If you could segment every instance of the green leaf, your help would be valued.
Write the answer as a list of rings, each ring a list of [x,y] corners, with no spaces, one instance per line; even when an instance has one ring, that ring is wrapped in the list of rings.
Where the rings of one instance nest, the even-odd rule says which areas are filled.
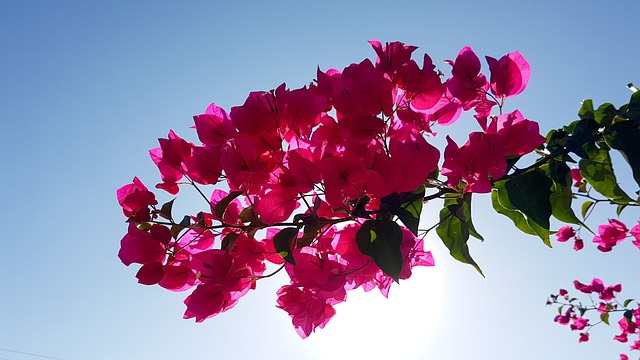
[[[593,102],[591,99],[587,99],[582,101],[582,104],[580,109],[578,113],[580,119],[591,118],[595,117],[594,116],[594,111]]]
[[[403,236],[401,228],[396,222],[386,219],[378,219],[374,220],[368,220],[364,222],[356,234],[356,241],[358,248],[362,254],[370,256],[379,268],[386,274],[398,282],[404,261],[400,248],[403,241]]]
[[[581,174],[594,189],[601,194],[617,203],[628,203],[633,201],[619,186],[615,175],[613,169],[608,150],[599,150],[599,160],[587,159],[584,158],[580,160],[579,165]]]
[[[175,200],[176,199],[172,199],[172,200],[162,205],[161,209],[158,215],[168,220],[173,221],[172,214],[172,207]]]
[[[214,213],[219,219],[223,219],[225,213],[228,206],[232,201],[243,193],[242,191],[232,191],[226,196],[217,203],[214,208]]]
[[[506,216],[511,219],[516,227],[521,231],[527,234],[536,236],[538,234],[528,225],[526,217],[519,211],[510,209],[502,205],[499,199],[499,193],[497,189],[492,191],[491,196],[492,204],[495,211],[500,214]],[[506,197],[506,191],[504,191],[505,195]]]
[[[562,222],[573,224],[577,224],[586,227],[577,217],[574,212],[572,206],[573,197],[571,189],[572,183],[572,179],[569,166],[568,166],[563,162],[553,160],[548,164],[541,167],[553,181],[552,193],[549,199],[552,210],[552,215],[557,219]]]
[[[455,259],[463,263],[470,264],[483,276],[482,270],[471,256],[469,250],[467,243],[470,234],[469,223],[465,216],[464,203],[458,203],[458,199],[449,199],[445,201],[444,208],[440,211],[440,222],[436,229],[437,233],[445,245],[449,250],[451,256]]]
[[[463,197],[464,202],[463,204],[464,216],[467,221],[468,226],[470,235],[481,241],[484,241],[484,239],[477,231],[474,226],[472,222],[471,209],[471,205],[472,193],[465,193]]]
[[[623,302],[623,306],[626,308],[629,304],[630,303],[634,301],[634,299],[627,299]]]
[[[508,193],[505,187],[505,180],[494,182],[494,190],[492,193],[492,201],[494,209],[499,213],[508,217],[513,221],[517,228],[525,233],[532,235],[536,235],[543,240],[543,243],[549,247],[552,247],[549,236],[550,236],[550,230],[542,227],[528,217],[510,202]]]
[[[605,324],[610,325],[609,322],[609,313],[607,312],[600,314],[600,318]]]
[[[616,212],[617,216],[620,216],[622,212],[628,205],[629,204],[619,204],[616,209]]]
[[[593,201],[585,201],[582,205],[581,212],[583,219],[587,219],[586,218],[587,213],[591,207],[595,204]]]
[[[381,210],[386,211],[397,216],[400,221],[415,235],[417,235],[423,204],[423,199],[425,195],[426,189],[422,184],[419,188],[411,192],[396,193],[386,196],[381,199]]]
[[[250,222],[248,223],[258,222],[259,218],[255,212],[254,207],[253,205],[249,205],[248,207],[242,209],[239,214],[238,218],[241,222],[245,223]]]
[[[609,127],[605,131],[605,137],[611,148],[618,150],[623,156],[631,168],[634,179],[640,188],[640,147],[639,143],[640,139],[640,119],[635,119],[633,120],[629,120],[617,122]]]
[[[171,230],[172,237],[177,240],[180,233],[183,230],[190,225],[190,217],[186,214],[181,221],[180,223],[172,225],[170,230]]]
[[[237,239],[240,235],[236,233],[229,233],[223,238],[221,246],[221,249],[226,251],[230,253]]]
[[[529,218],[545,229],[549,229],[550,225],[549,219],[552,214],[552,207],[550,202],[551,190],[554,182],[540,169],[534,169],[508,179],[507,179],[504,185],[511,203]]]
[[[285,261],[295,266],[296,264],[293,254],[294,243],[297,237],[298,233],[298,229],[295,227],[288,227],[281,230],[273,237],[274,247],[276,251]]]

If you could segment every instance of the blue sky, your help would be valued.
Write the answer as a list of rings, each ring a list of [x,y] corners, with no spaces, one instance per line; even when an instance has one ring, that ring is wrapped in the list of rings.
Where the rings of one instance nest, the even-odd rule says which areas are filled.
[[[577,254],[565,243],[548,250],[540,241],[514,231],[508,220],[492,212],[487,199],[475,201],[476,226],[487,241],[470,245],[487,278],[480,277],[471,267],[454,262],[436,238],[430,237],[427,247],[433,251],[438,266],[416,272],[415,277],[392,289],[389,301],[375,293],[351,295],[325,329],[303,341],[297,336],[285,312],[275,308],[275,290],[286,281],[281,277],[265,280],[233,310],[198,325],[182,319],[184,295],[136,284],[135,269],[122,266],[116,255],[126,227],[114,191],[137,175],[151,186],[159,177],[147,153],[171,129],[194,140],[191,116],[202,112],[211,101],[227,108],[242,103],[249,91],[271,89],[284,82],[295,88],[313,80],[317,68],[340,68],[374,55],[366,40],[400,41],[420,47],[416,54],[429,53],[440,70],[449,73],[442,61],[453,58],[467,44],[481,55],[499,56],[518,49],[532,65],[529,88],[506,106],[540,122],[543,133],[575,119],[582,98],[593,98],[595,103],[609,101],[619,105],[628,101],[627,82],[640,82],[640,46],[636,33],[640,3],[632,0],[606,3],[586,0],[558,2],[465,1],[447,2],[411,1],[240,2],[221,5],[205,1],[173,2],[5,1],[0,4],[0,134],[0,242],[4,252],[0,267],[0,359],[23,360],[39,358],[6,349],[73,360],[207,358],[312,359],[395,358],[404,359],[526,359],[553,358],[614,359],[627,348],[610,340],[617,329],[594,328],[591,343],[577,344],[577,334],[552,323],[555,310],[544,306],[547,295],[577,278],[585,282],[598,275],[607,283],[623,282],[625,296],[640,296],[640,283],[634,272],[640,253],[628,242],[604,255],[588,243],[585,250]],[[446,130],[462,141],[475,122],[467,116]],[[638,211],[631,209],[623,217],[630,225],[639,218]],[[437,214],[437,206],[426,207],[426,222]]]

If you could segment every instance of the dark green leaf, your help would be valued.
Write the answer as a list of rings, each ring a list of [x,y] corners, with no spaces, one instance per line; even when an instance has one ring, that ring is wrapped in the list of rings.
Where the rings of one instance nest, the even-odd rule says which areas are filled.
[[[260,220],[255,212],[254,207],[253,205],[249,205],[249,206],[241,210],[241,211],[238,217],[239,220],[244,223],[258,222]]]
[[[528,217],[542,227],[548,230],[550,226],[549,219],[552,214],[552,207],[550,202],[551,190],[554,182],[540,169],[533,169],[517,176],[507,179],[504,185],[511,203]]]
[[[222,220],[224,216],[224,214],[228,206],[232,201],[243,193],[242,191],[232,191],[226,196],[217,203],[214,208],[214,213],[218,218]]]
[[[474,226],[472,222],[471,209],[471,205],[472,193],[465,193],[463,197],[464,202],[463,203],[464,218],[466,219],[469,230],[469,234],[479,240],[484,241],[484,239],[477,231]]]
[[[626,308],[630,303],[634,301],[634,299],[626,299],[623,304],[624,307]]]
[[[499,199],[499,194],[498,190],[494,190],[491,194],[491,198],[493,207],[496,212],[505,216],[511,219],[516,227],[521,231],[527,234],[532,235],[537,235],[535,231],[528,225],[527,220],[523,214],[519,211],[510,209],[502,205]],[[503,191],[506,198],[506,191]]]
[[[363,254],[371,257],[379,268],[387,275],[391,277],[398,283],[404,260],[400,248],[403,241],[403,236],[401,228],[396,222],[386,219],[379,219],[377,220],[368,220],[364,222],[356,234],[356,242],[359,250]]]
[[[168,220],[173,221],[172,214],[172,207],[175,200],[176,199],[172,199],[172,200],[162,205],[161,209],[158,215]]]
[[[573,195],[571,189],[572,183],[572,179],[569,166],[566,165],[566,163],[552,160],[549,164],[543,166],[540,168],[548,174],[553,181],[552,189],[552,193],[549,199],[552,210],[552,215],[557,219],[563,222],[585,226],[577,217],[574,212],[572,206]]]
[[[633,177],[640,188],[640,119],[636,119],[634,120],[630,120],[617,122],[609,127],[605,131],[605,136],[610,146],[614,149],[619,150],[631,168]]]
[[[609,322],[609,313],[607,312],[600,314],[600,318],[605,324],[610,325]]]
[[[295,260],[293,256],[294,243],[297,237],[298,233],[298,229],[294,227],[289,227],[283,229],[276,234],[273,239],[275,251],[287,262],[293,265],[296,265]]]
[[[172,237],[177,240],[180,233],[180,232],[190,225],[190,217],[186,215],[185,215],[179,224],[172,225],[170,230],[171,230]]]
[[[505,180],[494,182],[494,190],[492,193],[492,201],[494,209],[499,213],[508,217],[513,221],[517,228],[525,233],[532,235],[536,235],[543,240],[544,244],[551,248],[550,236],[550,232],[548,228],[546,229],[537,224],[536,222],[528,218],[510,202],[508,194],[505,188]]]
[[[613,169],[610,157],[608,151],[604,150],[599,150],[599,160],[585,159],[584,158],[580,160],[579,165],[580,171],[582,175],[595,190],[604,196],[618,203],[627,203],[633,201],[619,186],[615,175]]]
[[[230,253],[237,239],[240,235],[236,233],[229,233],[223,238],[221,246],[221,249],[226,251]]]
[[[381,210],[385,210],[392,214],[397,216],[400,221],[415,235],[417,235],[423,204],[423,199],[425,195],[426,189],[422,184],[419,188],[411,192],[407,192],[398,194],[392,194],[384,197],[380,200],[382,204]]]
[[[624,315],[625,319],[627,320],[627,324],[631,324],[631,323],[633,319],[633,312],[632,310],[629,310],[625,311],[623,315]]]
[[[449,250],[451,256],[455,259],[463,263],[470,264],[483,276],[482,271],[470,254],[467,242],[470,234],[469,228],[469,224],[465,216],[464,205],[457,203],[457,199],[449,199],[445,201],[445,205],[440,212],[440,222],[436,229],[437,233],[445,245]]]
[[[628,205],[629,204],[621,204],[617,206],[616,211],[617,216],[620,216],[622,212]]]

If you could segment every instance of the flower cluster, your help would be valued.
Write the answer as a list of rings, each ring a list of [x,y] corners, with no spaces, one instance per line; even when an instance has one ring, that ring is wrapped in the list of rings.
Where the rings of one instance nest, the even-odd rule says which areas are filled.
[[[619,244],[624,240],[629,237],[633,238],[632,242],[636,247],[640,249],[640,223],[629,229],[628,229],[626,225],[620,221],[615,219],[609,219],[607,224],[598,225],[598,235],[593,237],[593,242],[597,244],[597,249],[603,252],[610,252],[615,246]],[[571,239],[575,239],[574,248],[577,251],[582,249],[584,245],[582,240],[577,234],[575,228],[568,226],[564,226],[559,229],[556,234],[557,240],[560,242],[565,242]]]
[[[412,267],[435,265],[418,228],[423,203],[444,193],[485,193],[491,191],[491,182],[507,174],[507,160],[527,154],[545,142],[536,122],[527,119],[518,111],[502,114],[504,99],[522,93],[530,77],[530,66],[517,51],[497,59],[486,57],[491,76],[482,75],[479,57],[467,46],[449,63],[453,74],[447,80],[425,53],[421,66],[410,57],[417,48],[399,43],[370,42],[377,55],[375,63],[367,59],[340,70],[317,71],[317,79],[308,86],[291,90],[284,83],[272,91],[251,92],[243,104],[227,111],[214,104],[193,119],[200,145],[185,140],[171,130],[149,154],[160,171],[161,182],[155,186],[175,196],[185,186],[194,188],[207,205],[197,214],[174,220],[172,210],[173,200],[159,206],[155,195],[137,178],[117,191],[117,198],[130,225],[122,241],[119,256],[125,265],[142,264],[136,276],[141,284],[157,284],[171,291],[195,290],[187,297],[185,317],[199,322],[232,308],[265,274],[270,265],[287,272],[291,282],[278,290],[277,306],[289,314],[298,333],[304,338],[325,325],[335,313],[334,305],[346,300],[347,290],[377,288],[387,297],[392,282],[411,277]],[[450,137],[443,154],[428,141],[434,125],[450,125],[465,111],[472,111],[482,130],[469,135],[469,140],[460,147]],[[217,187],[208,195],[204,185],[227,185],[229,192]],[[491,116],[492,108],[499,107],[500,116]],[[438,179],[438,164],[447,181]],[[426,191],[436,190],[435,196],[426,196]]]
[[[584,304],[577,298],[570,296],[567,290],[561,288],[557,294],[552,294],[547,301],[547,305],[556,304],[560,305],[558,309],[558,314],[553,320],[562,325],[568,325],[572,331],[580,331],[578,342],[585,342],[589,340],[589,332],[591,328],[601,323],[609,325],[611,314],[618,313],[623,314],[618,323],[621,333],[614,336],[614,340],[624,343],[628,343],[630,335],[638,337],[630,347],[630,350],[640,350],[640,303],[635,308],[630,306],[635,300],[629,299],[621,303],[616,299],[617,293],[621,292],[623,288],[620,284],[605,286],[602,280],[594,278],[590,284],[584,284],[576,280],[574,282],[575,289],[585,294],[598,296],[597,301],[590,297],[590,303]],[[586,318],[585,314],[590,311],[595,311],[600,315],[597,321]],[[628,359],[627,354],[621,354],[620,359]]]

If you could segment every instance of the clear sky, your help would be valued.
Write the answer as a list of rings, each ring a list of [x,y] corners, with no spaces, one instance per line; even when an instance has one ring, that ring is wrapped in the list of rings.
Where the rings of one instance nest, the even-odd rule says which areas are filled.
[[[487,277],[482,279],[471,267],[452,261],[436,237],[427,238],[438,266],[416,270],[415,277],[392,288],[389,301],[377,293],[353,293],[325,328],[303,341],[295,332],[286,313],[275,308],[275,290],[286,281],[281,277],[264,280],[232,310],[200,324],[182,319],[184,294],[136,284],[135,269],[123,266],[116,255],[126,228],[114,191],[137,175],[151,187],[160,178],[147,153],[171,129],[194,141],[191,116],[202,113],[212,100],[226,108],[242,103],[249,91],[271,89],[284,82],[295,88],[311,82],[317,68],[340,68],[374,55],[366,40],[400,41],[420,47],[417,53],[427,52],[447,75],[450,68],[441,61],[454,58],[462,46],[469,45],[480,55],[500,56],[518,49],[532,65],[529,88],[506,106],[540,122],[543,133],[575,119],[582,98],[621,104],[628,101],[627,82],[640,82],[638,26],[639,1],[468,1],[288,1],[232,2],[196,1],[1,1],[0,5],[0,243],[3,253],[0,270],[0,358],[15,360],[41,359],[18,351],[70,360],[133,359],[448,359],[614,359],[628,347],[610,341],[617,329],[594,328],[591,343],[577,344],[577,334],[552,322],[556,310],[544,306],[547,295],[577,278],[585,282],[598,275],[607,283],[624,283],[624,295],[640,297],[640,283],[636,274],[640,253],[628,242],[604,255],[591,244],[577,254],[565,243],[548,250],[540,241],[514,231],[509,220],[492,212],[486,198],[475,202],[476,226],[487,241],[471,243],[472,253]],[[462,142],[475,121],[467,116],[446,131]],[[425,221],[434,220],[438,205],[425,208]],[[628,210],[625,219],[630,224],[638,219],[638,210]]]

